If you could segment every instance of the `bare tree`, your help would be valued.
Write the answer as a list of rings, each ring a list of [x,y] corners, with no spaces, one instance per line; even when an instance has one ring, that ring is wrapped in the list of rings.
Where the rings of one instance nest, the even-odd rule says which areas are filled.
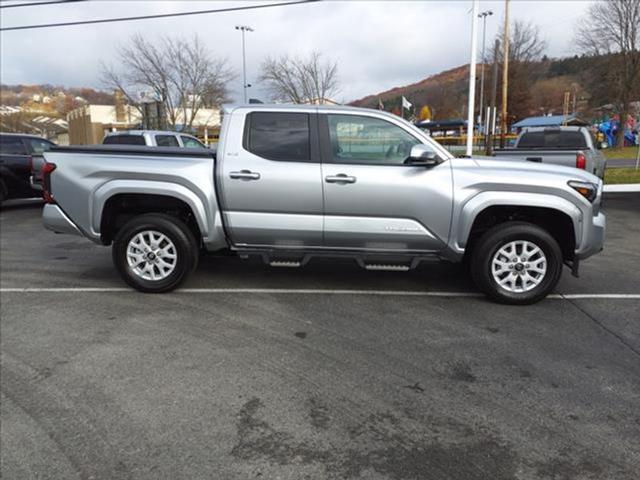
[[[213,58],[196,35],[190,41],[182,38],[163,37],[158,43],[148,41],[139,33],[129,39],[128,43],[118,48],[119,69],[103,64],[102,81],[109,87],[121,90],[130,104],[137,105],[136,92],[143,90],[152,90],[165,106],[169,124],[174,130],[178,123],[184,124],[186,128],[191,128],[198,112],[202,108],[218,106],[226,100],[228,95],[227,84],[233,77],[225,59]]]
[[[298,103],[322,103],[339,92],[339,84],[337,66],[337,62],[323,61],[322,54],[313,51],[308,58],[291,57],[284,55],[277,57],[267,57],[261,67],[260,80],[266,83],[267,88],[271,95],[272,100],[276,101]]]
[[[510,24],[509,55],[509,62],[526,64],[540,59],[546,48],[546,42],[541,38],[539,27],[531,22],[526,22],[517,20]],[[502,59],[503,55],[502,50],[504,43],[503,32],[501,31],[495,36],[499,41],[498,59]],[[494,57],[493,47],[484,60],[486,63],[490,63]]]
[[[591,4],[580,24],[576,34],[576,43],[585,54],[592,55],[605,55],[602,60],[609,63],[608,68],[611,90],[615,97],[620,116],[621,127],[618,131],[618,144],[622,145],[625,124],[634,94],[640,94],[640,89],[638,85],[640,81],[640,0],[610,0],[606,2],[596,2]]]

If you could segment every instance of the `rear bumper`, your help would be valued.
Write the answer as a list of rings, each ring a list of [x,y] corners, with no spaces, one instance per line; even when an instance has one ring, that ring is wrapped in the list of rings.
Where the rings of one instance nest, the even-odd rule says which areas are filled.
[[[601,251],[603,248],[605,236],[606,224],[606,216],[600,211],[596,216],[592,217],[590,225],[585,226],[581,247],[576,253],[576,258],[583,260]]]
[[[78,228],[56,204],[45,204],[43,211],[43,223],[45,228],[56,233],[70,234],[84,236]]]

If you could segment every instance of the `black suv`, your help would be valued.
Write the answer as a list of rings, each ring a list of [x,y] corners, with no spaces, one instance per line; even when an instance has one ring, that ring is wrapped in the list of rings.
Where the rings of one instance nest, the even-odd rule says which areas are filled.
[[[7,133],[0,133],[0,202],[12,198],[28,198],[41,196],[41,192],[31,187],[30,176],[32,172],[33,160],[33,155],[40,155],[56,144],[43,138],[34,135]]]

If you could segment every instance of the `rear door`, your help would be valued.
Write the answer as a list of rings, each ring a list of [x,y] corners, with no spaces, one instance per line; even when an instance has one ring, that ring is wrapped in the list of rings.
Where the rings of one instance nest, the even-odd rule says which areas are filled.
[[[322,245],[323,201],[317,130],[317,117],[314,110],[249,111],[240,109],[232,114],[226,136],[218,183],[221,187],[221,199],[227,228],[233,244],[240,247],[263,246],[288,249],[318,247]]]
[[[325,209],[324,243],[327,247],[358,250],[404,252],[410,251],[429,252],[443,249],[448,239],[452,206],[452,175],[450,161],[432,167],[407,165],[411,146],[425,142],[400,121],[383,116],[356,114],[329,114],[319,116],[322,151],[322,174],[324,185]]]

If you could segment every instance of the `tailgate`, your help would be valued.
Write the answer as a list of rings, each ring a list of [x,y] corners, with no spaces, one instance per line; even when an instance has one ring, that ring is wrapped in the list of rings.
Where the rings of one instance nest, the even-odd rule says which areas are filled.
[[[495,151],[496,157],[501,157],[506,160],[507,158],[538,163],[545,163],[575,168],[576,164],[576,157],[579,150],[553,150],[533,149],[529,150],[523,149],[506,149]]]

